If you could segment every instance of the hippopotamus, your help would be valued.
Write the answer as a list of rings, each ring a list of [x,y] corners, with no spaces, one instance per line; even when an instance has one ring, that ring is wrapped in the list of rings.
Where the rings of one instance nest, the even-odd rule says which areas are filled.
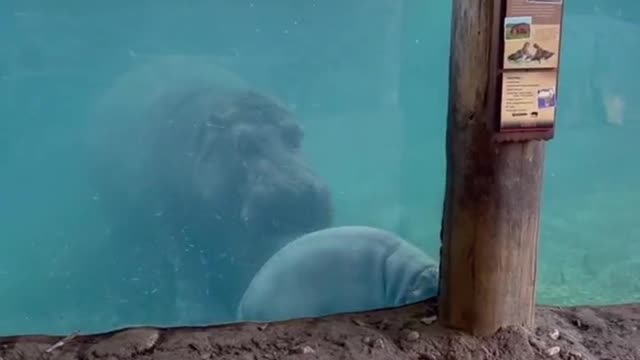
[[[238,77],[206,59],[174,56],[143,64],[119,78],[99,102],[89,126],[91,177],[113,230],[113,245],[122,248],[122,254],[137,262],[136,267],[147,266],[138,277],[163,285],[165,296],[175,296],[176,307],[183,306],[185,318],[175,315],[171,323],[221,322],[233,319],[238,300],[254,273],[272,254],[289,241],[305,233],[330,226],[334,217],[330,189],[302,155],[304,131],[296,116],[275,98],[252,88]],[[156,300],[163,294],[153,293]],[[118,267],[134,266],[120,263]]]
[[[237,310],[236,321],[269,322],[379,309],[406,305],[437,296],[439,277],[438,263],[418,248],[393,233],[381,229],[364,226],[337,226],[308,233],[287,244],[271,257],[256,274],[245,291]]]

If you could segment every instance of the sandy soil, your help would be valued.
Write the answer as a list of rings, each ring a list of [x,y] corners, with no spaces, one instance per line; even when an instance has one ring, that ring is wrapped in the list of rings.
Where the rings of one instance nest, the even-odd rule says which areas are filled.
[[[517,327],[503,328],[493,336],[482,339],[440,328],[435,321],[435,304],[431,301],[397,309],[267,324],[238,324],[212,327],[190,328],[136,328],[95,335],[59,337],[37,336],[20,336],[0,338],[0,360],[33,359],[124,360],[131,359],[270,359],[386,359],[452,360],[457,359],[600,359],[640,359],[640,304],[603,307],[584,307],[564,308],[538,307],[536,328],[530,331]]]

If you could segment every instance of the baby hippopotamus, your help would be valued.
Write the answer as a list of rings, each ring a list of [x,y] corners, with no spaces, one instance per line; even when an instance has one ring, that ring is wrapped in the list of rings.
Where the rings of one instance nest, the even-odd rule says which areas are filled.
[[[437,295],[439,276],[438,264],[421,250],[394,234],[384,230],[363,226],[341,226],[324,229],[306,234],[289,243],[272,256],[254,277],[243,295],[237,311],[237,321],[250,321],[267,322],[309,317],[317,317],[340,313],[364,311],[404,305],[424,300]]]

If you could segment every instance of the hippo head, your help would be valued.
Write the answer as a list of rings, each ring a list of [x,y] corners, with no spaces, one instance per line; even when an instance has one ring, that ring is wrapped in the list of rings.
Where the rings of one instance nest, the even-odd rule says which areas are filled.
[[[411,304],[429,299],[438,295],[439,285],[439,271],[438,267],[434,265],[431,265],[424,268],[424,270],[417,275],[409,285],[406,292],[400,297],[399,304],[402,305]]]
[[[438,296],[439,288],[439,269],[438,264],[420,249],[407,242],[404,242],[387,257],[385,264],[385,292],[386,304],[393,306],[401,306],[426,300],[426,299]]]
[[[214,89],[201,89],[183,98],[184,102],[171,104],[172,114],[169,118],[179,120],[180,124],[164,132],[173,139],[177,136],[181,137],[184,148],[179,153],[188,155],[174,161],[175,174],[162,175],[164,179],[180,177],[171,188],[180,187],[187,195],[180,198],[189,198],[189,213],[207,217],[207,221],[221,238],[233,238],[234,253],[256,254],[261,257],[269,256],[286,241],[301,234],[330,226],[333,216],[331,196],[327,186],[312,170],[300,154],[304,134],[300,125],[292,114],[274,100],[251,90],[221,91]],[[183,178],[185,164],[188,168],[189,182]],[[219,229],[226,232],[220,235]]]

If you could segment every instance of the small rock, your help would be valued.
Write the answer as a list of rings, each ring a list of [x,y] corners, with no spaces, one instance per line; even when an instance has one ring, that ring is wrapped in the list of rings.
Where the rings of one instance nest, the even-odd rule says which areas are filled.
[[[420,334],[416,331],[411,331],[407,333],[406,338],[409,341],[415,341],[419,339],[420,338]]]
[[[582,322],[578,319],[577,318],[574,322],[575,324],[578,328],[582,328]]]
[[[311,354],[315,353],[315,350],[311,347],[307,345],[301,348],[299,348],[298,352],[304,354]]]
[[[434,323],[437,319],[437,317],[435,316],[429,316],[431,317],[426,317],[421,319],[421,322],[427,325],[430,325]]]
[[[364,326],[365,324],[365,323],[358,319],[352,319],[352,322],[357,325],[360,326]]]
[[[547,345],[544,340],[540,339],[536,337],[531,337],[529,340],[529,342],[532,346],[541,351],[542,351],[547,348]]]
[[[574,360],[578,360],[583,358],[583,355],[580,353],[576,351],[568,351],[569,359]]]
[[[557,340],[559,338],[560,334],[558,329],[554,329],[549,333],[549,337],[553,340]]]
[[[264,323],[266,324],[262,324],[258,326],[258,330],[261,331],[263,331],[268,327],[269,323]]]
[[[560,351],[560,347],[559,346],[555,346],[546,350],[545,353],[549,356],[553,356],[557,355]]]
[[[366,344],[372,347],[381,349],[384,348],[384,341],[381,340],[383,339],[376,339],[374,340],[370,338],[372,337],[366,336],[362,341]]]
[[[133,328],[124,330],[117,332],[109,338],[95,344],[88,349],[88,352],[96,354],[96,357],[103,357],[107,358],[111,355],[118,357],[126,357],[131,356],[131,354],[143,352],[151,350],[159,339],[160,335],[159,330],[152,328]]]
[[[388,320],[385,318],[378,322],[377,327],[380,330],[384,330],[388,328],[389,326]]]

